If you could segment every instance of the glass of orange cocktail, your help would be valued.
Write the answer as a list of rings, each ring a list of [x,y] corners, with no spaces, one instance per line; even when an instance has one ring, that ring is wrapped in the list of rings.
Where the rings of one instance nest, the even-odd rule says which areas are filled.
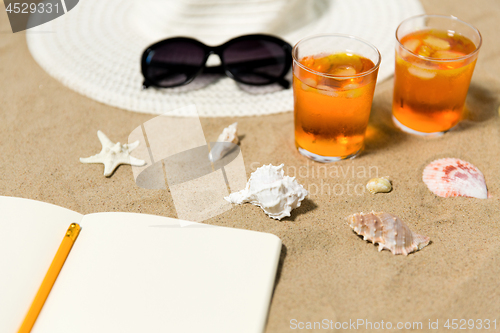
[[[297,43],[293,49],[293,81],[294,103],[295,143],[300,154],[320,162],[331,162],[354,157],[362,150],[372,102],[379,66],[381,59],[379,51],[371,44],[353,36],[334,34],[326,34],[306,38]]]
[[[472,26],[452,16],[428,15],[422,15],[407,19],[400,24],[396,31],[396,59],[394,83],[394,93],[392,110],[394,123],[404,131],[415,134],[433,136],[440,135],[454,127],[463,117],[464,104],[481,43],[481,36],[478,30]]]

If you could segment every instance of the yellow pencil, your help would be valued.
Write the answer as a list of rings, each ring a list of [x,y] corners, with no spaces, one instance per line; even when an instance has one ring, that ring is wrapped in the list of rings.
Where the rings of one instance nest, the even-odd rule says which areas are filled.
[[[53,260],[37,293],[25,318],[18,332],[19,333],[29,333],[34,325],[41,310],[52,288],[77,237],[81,229],[79,225],[73,222],[69,227],[63,240]]]

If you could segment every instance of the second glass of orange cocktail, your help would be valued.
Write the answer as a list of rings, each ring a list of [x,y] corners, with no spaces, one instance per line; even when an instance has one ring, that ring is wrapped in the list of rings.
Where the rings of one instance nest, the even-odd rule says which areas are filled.
[[[452,16],[430,15],[422,15],[407,19],[401,23],[396,32],[397,38],[393,106],[393,119],[395,124],[404,131],[414,134],[430,136],[438,136],[449,130],[459,122],[462,118],[467,93],[481,44],[481,36],[478,30],[469,24]]]
[[[365,133],[368,123],[378,71],[381,59],[379,51],[373,45],[356,37],[338,34],[326,34],[306,38],[297,43],[293,49],[293,82],[294,104],[295,143],[299,152],[303,155],[319,162],[331,162],[356,157],[363,148]]]

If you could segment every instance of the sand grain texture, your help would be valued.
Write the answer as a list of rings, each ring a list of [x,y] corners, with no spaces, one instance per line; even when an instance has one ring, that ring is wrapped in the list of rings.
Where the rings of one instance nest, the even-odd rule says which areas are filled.
[[[296,319],[302,322],[323,320],[344,321],[363,319],[374,322],[422,322],[425,329],[429,319],[439,320],[441,326],[446,319],[497,319],[500,331],[499,257],[500,253],[500,121],[498,113],[500,90],[500,44],[497,37],[500,18],[500,2],[494,0],[470,1],[439,1],[424,0],[427,13],[452,14],[477,26],[484,38],[467,102],[470,116],[455,130],[437,139],[423,139],[400,133],[393,125],[390,116],[393,80],[377,85],[365,152],[358,158],[326,166],[308,161],[295,151],[293,140],[293,116],[292,112],[264,117],[201,119],[206,138],[214,141],[225,126],[237,121],[247,176],[260,165],[285,163],[285,174],[295,176],[311,194],[289,218],[279,221],[272,220],[254,205],[241,205],[205,222],[210,224],[269,232],[281,237],[284,245],[277,283],[270,310],[267,332],[291,332],[289,320]],[[24,33],[11,34],[5,11],[0,11],[0,72],[2,79],[0,93],[0,195],[23,197],[52,203],[84,214],[108,211],[136,212],[175,217],[172,198],[168,191],[142,189],[136,186],[129,166],[120,166],[110,178],[102,177],[102,165],[87,165],[79,162],[79,158],[98,153],[101,148],[95,132],[100,128],[114,142],[125,142],[131,130],[155,116],[127,112],[95,102],[68,89],[45,73],[33,60],[27,49]],[[408,256],[394,256],[388,251],[377,252],[377,248],[354,234],[347,224],[346,217],[357,212],[368,212],[372,210],[389,212],[401,217],[413,231],[431,237],[432,244]],[[440,198],[432,194],[421,180],[423,168],[431,161],[444,157],[455,157],[471,162],[483,172],[492,198],[485,200],[465,198]],[[361,192],[368,180],[378,176],[391,176],[393,192],[374,195],[365,190]]]

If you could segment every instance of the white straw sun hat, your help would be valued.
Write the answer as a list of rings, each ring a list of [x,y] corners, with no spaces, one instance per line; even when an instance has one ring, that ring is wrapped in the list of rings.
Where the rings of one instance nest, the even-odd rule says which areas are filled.
[[[278,86],[258,87],[245,86],[225,77],[208,82],[202,78],[182,87],[166,89],[141,89],[143,79],[140,68],[140,57],[147,46],[157,41],[174,36],[194,37],[208,45],[219,45],[236,36],[254,33],[263,33],[277,35],[293,45],[302,38],[315,34],[326,33],[343,33],[363,38],[376,46],[382,55],[382,62],[379,72],[379,81],[389,78],[394,72],[394,34],[398,24],[406,18],[423,13],[422,7],[418,0],[81,0],[76,7],[59,18],[29,30],[27,34],[28,47],[35,60],[51,75],[73,90],[100,102],[131,111],[160,114],[191,104],[196,104],[199,114],[206,117],[263,115],[293,110],[292,88],[285,90]],[[41,31],[54,33],[31,33]],[[209,63],[218,61],[211,58]],[[183,115],[174,111],[174,115]]]

